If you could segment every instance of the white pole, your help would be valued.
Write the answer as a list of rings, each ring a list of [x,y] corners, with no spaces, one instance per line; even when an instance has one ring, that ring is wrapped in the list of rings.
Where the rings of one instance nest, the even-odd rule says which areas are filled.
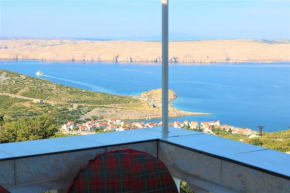
[[[169,75],[168,68],[168,20],[168,6],[169,0],[162,0],[162,131],[164,134],[168,133],[168,88],[169,90],[168,81],[168,73]]]

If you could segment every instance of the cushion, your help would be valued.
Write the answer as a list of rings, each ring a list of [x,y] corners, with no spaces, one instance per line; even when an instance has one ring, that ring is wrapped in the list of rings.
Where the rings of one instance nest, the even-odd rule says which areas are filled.
[[[122,193],[145,192],[155,193],[159,192],[174,193],[178,193],[175,183],[164,163],[152,156],[146,153],[130,149],[123,150],[112,150],[108,152],[97,155],[94,159],[90,160],[78,173],[68,190],[69,193],[80,193],[99,192]]]

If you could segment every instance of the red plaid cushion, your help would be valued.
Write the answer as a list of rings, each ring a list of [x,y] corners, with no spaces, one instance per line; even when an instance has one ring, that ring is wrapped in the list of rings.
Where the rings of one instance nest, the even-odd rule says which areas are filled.
[[[0,186],[0,193],[11,193],[5,189],[4,188]]]
[[[129,149],[123,150],[114,150],[98,155],[92,160],[90,160],[86,166],[80,170],[67,192],[72,193],[88,193],[95,192],[122,193],[145,192],[155,193],[159,192],[174,193],[178,193],[175,183],[164,163],[150,155],[142,152]]]

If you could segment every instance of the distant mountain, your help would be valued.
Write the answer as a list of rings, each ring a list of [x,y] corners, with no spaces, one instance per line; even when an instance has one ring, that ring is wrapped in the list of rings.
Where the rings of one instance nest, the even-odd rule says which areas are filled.
[[[169,40],[172,41],[184,41],[201,40],[205,40],[212,39],[208,37],[196,36],[191,34],[179,33],[170,33],[169,36]],[[161,41],[162,39],[161,33],[160,35],[144,36],[139,36],[123,37],[119,37],[109,38],[107,39],[116,40],[123,40],[140,41]]]
[[[138,36],[118,37],[100,37],[96,38],[84,37],[75,38],[57,37],[14,37],[4,36],[0,36],[0,40],[16,40],[35,39],[43,39],[48,40],[57,39],[61,39],[80,40],[84,40],[101,41],[118,40],[137,41],[161,41],[162,39],[161,33],[160,35],[142,36]],[[207,37],[192,35],[194,34],[178,33],[170,33],[169,36],[169,40],[172,41],[186,41],[201,40],[205,40],[214,39],[212,38]]]

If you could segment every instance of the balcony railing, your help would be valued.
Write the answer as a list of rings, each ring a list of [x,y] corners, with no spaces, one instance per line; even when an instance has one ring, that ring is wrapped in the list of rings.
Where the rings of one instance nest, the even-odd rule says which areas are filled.
[[[290,155],[265,148],[193,131],[173,128],[169,128],[169,134],[163,134],[160,128],[152,128],[118,132],[88,135],[22,142],[5,144],[0,144],[0,184],[12,192],[41,192],[45,191],[62,192],[66,189],[81,166],[98,154],[112,149],[131,148],[146,152],[156,157],[164,162],[168,167],[174,178],[186,181],[189,187],[196,192],[255,192],[272,193],[276,192],[283,193],[290,192]]]

